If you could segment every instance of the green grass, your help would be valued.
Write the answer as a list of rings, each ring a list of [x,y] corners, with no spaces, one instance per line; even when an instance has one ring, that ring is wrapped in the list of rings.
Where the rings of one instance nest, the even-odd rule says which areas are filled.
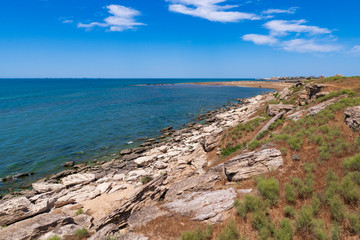
[[[286,217],[293,218],[296,214],[296,210],[293,208],[295,207],[289,206],[288,205],[284,207],[284,214]]]
[[[346,159],[343,162],[343,166],[346,170],[353,171],[360,171],[360,154],[358,154],[354,156]]]
[[[230,221],[227,225],[226,224],[220,233],[217,237],[216,239],[219,240],[238,240],[240,236],[239,232],[234,221]]]
[[[274,232],[274,236],[275,240],[291,240],[293,236],[293,228],[290,220],[285,218],[281,220],[280,225]]]
[[[238,145],[231,147],[223,148],[221,151],[222,156],[228,156],[234,153],[239,150],[243,149],[245,147],[242,145]]]
[[[292,184],[288,183],[286,183],[285,188],[285,196],[288,202],[291,203],[295,203],[296,201],[297,196],[294,188]]]
[[[61,240],[61,238],[59,236],[55,235],[51,237],[46,240]]]
[[[277,203],[279,196],[280,186],[278,181],[274,178],[267,178],[261,177],[257,179],[257,188],[261,195],[270,202],[271,205],[275,205]]]
[[[209,226],[205,229],[199,227],[193,230],[191,230],[181,233],[181,240],[206,240],[210,239],[212,234],[212,230],[211,226]]]
[[[76,211],[75,215],[76,213],[76,216],[80,215],[84,213],[82,208],[80,208]]]
[[[85,228],[80,228],[82,229],[77,229],[75,232],[76,237],[79,239],[81,239],[89,237],[90,235],[87,229]]]

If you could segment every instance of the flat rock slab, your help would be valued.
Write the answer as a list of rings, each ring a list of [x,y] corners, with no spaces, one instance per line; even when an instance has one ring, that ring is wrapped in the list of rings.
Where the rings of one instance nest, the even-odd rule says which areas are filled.
[[[328,106],[332,104],[339,99],[331,99],[327,101],[326,101],[314,106],[309,109],[308,110],[308,114],[306,115],[310,115],[312,116],[317,114],[323,110]]]
[[[85,184],[91,182],[95,180],[95,174],[89,173],[77,173],[79,174],[74,174],[67,176],[62,179],[62,183],[66,186],[69,186],[81,184]]]
[[[32,240],[38,239],[43,235],[51,231],[59,228],[65,225],[69,224],[73,224],[73,219],[70,217],[63,214],[52,214],[46,213],[48,214],[42,214],[34,217],[14,224],[0,231],[0,240]]]
[[[165,215],[169,215],[169,212],[163,210],[156,206],[151,206],[149,207],[145,207],[138,211],[137,211],[130,216],[128,220],[128,223],[130,230],[134,229],[148,223],[153,220],[157,218]]]
[[[235,157],[224,163],[225,174],[229,181],[238,181],[242,180],[247,179],[253,176],[262,174],[278,168],[283,165],[283,159],[279,150],[275,149],[265,149],[265,150],[249,152],[250,153],[241,154]]]
[[[54,191],[56,192],[60,191],[65,188],[65,185],[61,184],[57,184],[44,182],[37,182],[32,184],[33,189],[38,193],[42,193]]]
[[[268,115],[273,117],[274,116],[278,114],[279,112],[284,111],[289,111],[295,108],[293,105],[276,104],[269,104],[267,107],[266,112]]]
[[[189,193],[181,195],[181,197],[173,201],[164,204],[163,206],[173,212],[186,216],[190,217],[194,220],[199,221],[203,221],[212,218],[233,207],[234,201],[236,197],[236,191],[232,188],[224,190],[213,191],[197,192]]]

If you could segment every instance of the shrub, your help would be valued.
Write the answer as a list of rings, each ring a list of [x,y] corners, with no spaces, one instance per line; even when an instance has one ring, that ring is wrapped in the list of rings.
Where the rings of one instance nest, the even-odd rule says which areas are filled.
[[[294,187],[290,183],[286,183],[285,188],[285,196],[288,202],[291,203],[295,203],[296,199],[296,193]]]
[[[46,240],[61,240],[61,238],[59,236],[55,235],[51,237]]]
[[[86,238],[90,236],[87,229],[85,228],[80,228],[82,229],[77,229],[75,233],[77,238],[80,239]]]
[[[295,209],[291,206],[288,206],[288,205],[284,207],[284,213],[286,217],[293,218],[296,214],[296,213]]]
[[[336,222],[331,228],[330,230],[331,238],[333,240],[340,240],[341,230]]]
[[[311,203],[314,214],[317,215],[319,213],[321,205],[321,203],[319,199],[315,194],[314,196]]]
[[[357,204],[357,203],[360,198],[360,192],[359,188],[353,180],[352,181],[351,175],[346,175],[341,182],[341,192],[342,196],[345,200],[347,202],[351,204]]]
[[[280,227],[274,231],[274,238],[277,240],[291,240],[293,235],[293,230],[292,225],[290,221],[291,220],[284,218],[280,223]]]
[[[230,221],[227,225],[226,224],[216,239],[219,240],[237,240],[239,237],[239,233],[236,226],[234,221]]]
[[[84,213],[82,208],[79,208],[76,212],[75,214],[78,215],[80,215]]]
[[[277,203],[280,187],[278,181],[274,178],[259,178],[257,184],[257,188],[261,194],[265,199],[269,200],[271,205],[273,205]]]
[[[322,240],[326,240],[327,238],[327,236],[325,232],[324,225],[323,221],[321,219],[317,219],[313,221],[313,233],[315,237],[315,239]]]
[[[241,201],[241,203],[237,198],[234,203],[234,206],[238,214],[244,219],[246,218],[246,216],[248,209],[247,209],[245,201]]]
[[[262,132],[258,135],[257,135],[256,139],[259,140],[260,140],[266,136],[269,132],[269,130],[266,130]]]
[[[239,145],[235,145],[237,146],[224,148],[221,150],[221,154],[224,156],[228,156],[239,150],[243,148],[243,146]]]
[[[340,179],[339,178],[334,172],[332,169],[328,169],[326,173],[326,175],[325,179],[327,183],[334,181],[336,182]]]
[[[267,204],[258,196],[254,196],[254,195],[247,194],[246,196],[245,194],[244,200],[247,210],[251,212],[259,211],[263,211],[267,208]]]
[[[255,139],[248,144],[248,148],[251,150],[253,150],[260,146],[262,143],[262,142]]]
[[[358,154],[343,161],[343,167],[348,170],[355,171],[360,171],[360,154]]]
[[[329,202],[331,214],[332,217],[335,221],[340,222],[342,221],[344,217],[345,207],[341,199],[336,195],[332,197]]]
[[[181,236],[181,240],[206,240],[210,239],[212,232],[211,226],[209,226],[205,229],[200,228],[202,227],[195,228],[197,229],[187,231],[182,233]]]
[[[305,177],[305,182],[302,181],[298,178],[291,178],[291,181],[296,185],[299,197],[301,198],[305,198],[311,196],[311,194],[313,191],[314,179],[314,175],[312,174],[307,174]]]
[[[287,151],[285,147],[281,147],[281,152],[285,157],[287,155]]]
[[[349,227],[352,232],[356,234],[360,234],[360,213],[348,213],[346,217],[349,222]]]
[[[340,191],[340,187],[338,183],[336,182],[329,182],[327,185],[326,189],[325,190],[325,199],[329,204],[330,202],[334,196],[338,194]]]
[[[149,176],[143,176],[143,178],[142,176],[140,180],[142,184],[145,184],[151,181],[153,179]]]
[[[360,172],[350,172],[345,176],[348,177],[355,183],[355,184],[360,185]]]
[[[310,173],[316,170],[316,166],[315,163],[311,163],[305,162],[303,165],[303,167],[306,173]]]
[[[299,211],[296,216],[296,221],[295,223],[296,227],[299,231],[303,231],[303,232],[311,230],[313,226],[313,210],[311,206],[303,206]]]
[[[300,150],[302,145],[303,139],[299,137],[295,136],[294,137],[290,137],[287,142],[292,150]]]

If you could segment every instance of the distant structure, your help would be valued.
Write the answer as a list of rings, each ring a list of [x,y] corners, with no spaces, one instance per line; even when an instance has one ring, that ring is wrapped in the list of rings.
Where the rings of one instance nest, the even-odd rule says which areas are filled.
[[[345,77],[341,74],[337,74],[335,75],[333,76],[335,77]]]
[[[322,75],[317,78],[321,79],[324,79],[325,77]]]

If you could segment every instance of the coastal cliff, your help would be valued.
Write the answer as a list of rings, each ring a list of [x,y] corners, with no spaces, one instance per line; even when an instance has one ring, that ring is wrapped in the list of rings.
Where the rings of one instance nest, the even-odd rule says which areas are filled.
[[[237,104],[208,114],[205,122],[189,124],[183,129],[175,131],[170,127],[163,130],[163,139],[150,139],[139,148],[125,150],[120,153],[121,157],[93,165],[79,164],[32,184],[32,189],[7,195],[0,202],[0,240],[19,239],[142,239],[218,239],[222,240],[241,239],[340,239],[358,239],[360,231],[360,211],[359,207],[360,191],[359,155],[360,147],[359,129],[360,123],[360,78],[345,78],[341,77],[307,81],[294,84],[282,85],[278,92],[260,95],[244,100]]]

